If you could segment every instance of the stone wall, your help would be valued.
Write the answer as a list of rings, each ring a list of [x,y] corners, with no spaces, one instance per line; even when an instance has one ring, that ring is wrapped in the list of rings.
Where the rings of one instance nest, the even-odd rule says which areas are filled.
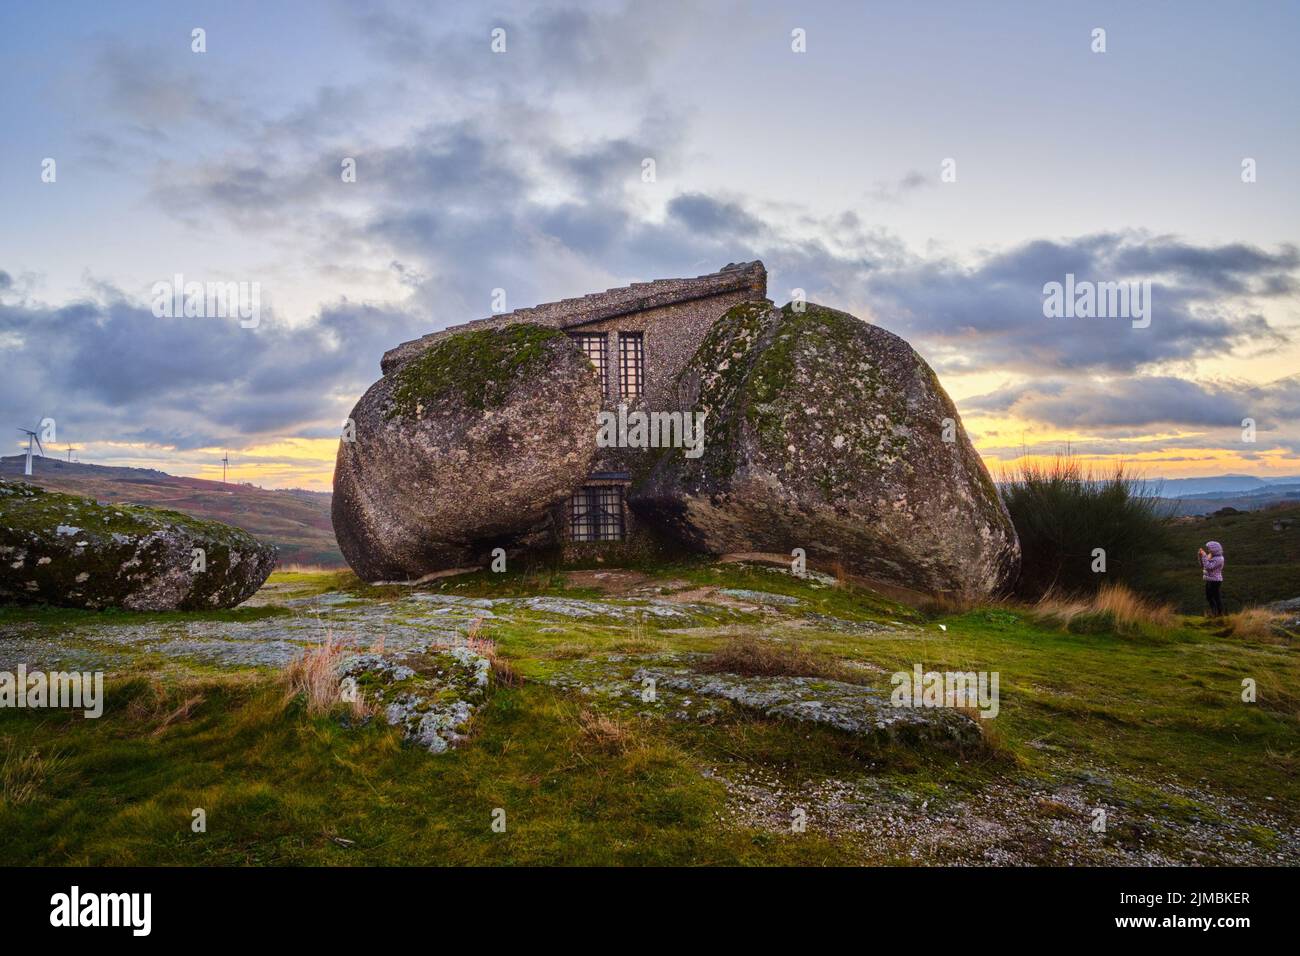
[[[497,327],[524,322],[555,328],[572,329],[592,323],[658,309],[667,306],[688,306],[694,301],[739,294],[735,301],[766,298],[766,270],[760,261],[748,263],[731,264],[717,272],[693,278],[656,280],[544,304],[453,326],[401,344],[385,353],[381,361],[381,370],[385,374],[419,354],[429,345],[450,334],[463,331]]]
[[[676,380],[713,324],[732,306],[755,298],[755,293],[747,289],[627,314],[567,329],[571,333],[606,333],[609,371],[604,410],[617,412],[620,403],[625,401],[629,411],[690,411],[679,398]],[[650,472],[661,454],[685,454],[683,449],[610,448],[598,450],[594,471],[628,473],[625,489]],[[643,335],[645,383],[641,398],[626,400],[620,395],[619,334],[637,332]],[[568,541],[567,512],[556,525],[566,559],[580,561],[600,551],[621,551],[611,543],[591,544]],[[658,551],[658,542],[625,504],[626,547],[639,552]]]

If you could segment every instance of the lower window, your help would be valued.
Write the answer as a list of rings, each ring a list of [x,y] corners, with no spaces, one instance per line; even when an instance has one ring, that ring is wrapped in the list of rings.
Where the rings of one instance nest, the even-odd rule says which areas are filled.
[[[620,541],[624,539],[623,488],[618,485],[603,486],[584,486],[574,493],[570,502],[570,540],[575,541]]]

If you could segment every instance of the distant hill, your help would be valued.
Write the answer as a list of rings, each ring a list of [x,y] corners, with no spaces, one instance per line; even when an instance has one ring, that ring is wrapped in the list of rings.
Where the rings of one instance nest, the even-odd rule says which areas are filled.
[[[1165,509],[1175,515],[1205,515],[1229,506],[1244,511],[1271,507],[1283,503],[1300,503],[1300,476],[1266,478],[1244,475],[1229,474],[1199,478],[1155,479],[1147,483],[1148,492],[1168,502]]]
[[[1172,515],[1201,515],[1210,514],[1226,507],[1244,511],[1266,509],[1285,504],[1300,504],[1300,483],[1270,485],[1256,491],[1239,493],[1223,492],[1188,495],[1175,499],[1162,499],[1169,504]]]
[[[1199,613],[1204,607],[1203,586],[1196,551],[1209,540],[1217,540],[1224,545],[1226,562],[1224,592],[1225,609],[1231,612],[1249,604],[1262,604],[1300,596],[1300,502],[1234,514],[1175,518],[1170,523],[1171,548],[1155,557],[1134,583],[1141,590],[1173,602],[1187,613]]]
[[[1292,484],[1300,484],[1300,476],[1273,478],[1263,478],[1247,475],[1227,474],[1217,476],[1190,478],[1154,479],[1150,483],[1158,496],[1168,498],[1178,498],[1211,493],[1247,493],[1266,489],[1273,485]]]
[[[294,489],[285,490],[263,489],[248,485],[173,476],[159,470],[74,463],[38,456],[34,460],[32,477],[23,478],[24,455],[0,457],[0,478],[24,480],[52,489],[76,494],[103,502],[136,504],[165,508],[234,525],[278,546],[280,565],[295,564],[341,567],[345,564],[335,540],[330,516],[331,494]]]

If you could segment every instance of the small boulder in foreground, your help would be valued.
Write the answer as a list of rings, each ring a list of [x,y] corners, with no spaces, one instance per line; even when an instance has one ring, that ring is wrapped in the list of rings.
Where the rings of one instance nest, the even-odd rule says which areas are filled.
[[[0,603],[43,604],[92,609],[119,608],[137,611],[206,610],[236,607],[259,589],[275,566],[275,549],[238,528],[176,512],[138,506],[103,504],[84,498],[50,491],[26,483],[0,481]]]

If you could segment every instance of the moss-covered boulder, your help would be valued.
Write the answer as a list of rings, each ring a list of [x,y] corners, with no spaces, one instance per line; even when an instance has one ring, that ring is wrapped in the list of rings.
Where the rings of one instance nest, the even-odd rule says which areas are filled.
[[[351,412],[352,430],[340,443],[334,476],[333,525],[343,555],[358,575],[367,580],[410,579],[439,570],[482,562],[495,546],[514,552],[551,542],[550,511],[587,477],[596,453],[596,414],[601,402],[599,380],[590,362],[563,332],[527,323],[457,333],[436,341],[416,357],[392,370],[366,392]]]
[[[52,492],[23,482],[0,482],[0,603],[37,603],[93,609],[120,608],[139,611],[204,610],[234,607],[257,591],[275,566],[275,549],[237,528],[171,511],[136,506],[99,504],[93,500]]]
[[[801,313],[789,305],[778,311],[765,302],[734,306],[711,330],[680,378],[697,410],[707,411],[705,453],[694,460],[670,450],[631,494],[631,506],[645,518],[667,528],[691,546],[710,553],[806,550],[807,557],[910,588],[937,592],[992,593],[1006,586],[1019,571],[1019,547],[1014,528],[984,465],[963,431],[956,409],[926,362],[901,338],[845,313],[809,303]]]

